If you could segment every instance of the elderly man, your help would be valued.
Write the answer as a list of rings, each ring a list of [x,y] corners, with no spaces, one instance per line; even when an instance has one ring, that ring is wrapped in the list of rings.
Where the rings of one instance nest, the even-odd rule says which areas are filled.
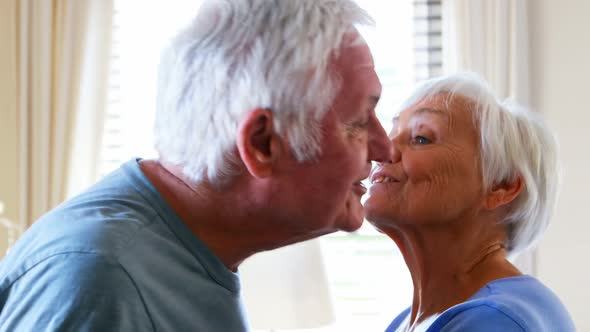
[[[370,21],[365,13],[349,0],[229,0],[206,2],[190,26],[181,32],[162,55],[155,131],[159,160],[132,160],[94,186],[45,215],[30,228],[0,265],[0,330],[187,331],[243,331],[247,329],[239,294],[238,264],[255,253],[318,237],[339,230],[352,231],[361,226],[364,212],[359,200],[366,191],[360,181],[368,176],[372,160],[385,162],[390,153],[388,138],[373,112],[382,90],[369,51],[354,26]]]

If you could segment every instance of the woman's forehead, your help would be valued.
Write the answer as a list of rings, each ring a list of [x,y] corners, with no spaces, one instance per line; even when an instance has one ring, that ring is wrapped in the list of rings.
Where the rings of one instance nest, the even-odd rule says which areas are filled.
[[[423,115],[430,115],[446,119],[464,115],[471,116],[471,102],[468,98],[456,95],[452,96],[446,93],[440,93],[433,96],[426,97],[418,101],[403,109],[401,109],[394,115],[393,120],[397,119]]]
[[[417,121],[423,121],[435,123],[446,128],[454,135],[464,136],[460,133],[466,133],[468,136],[477,135],[477,128],[473,119],[472,109],[472,105],[467,98],[461,97],[446,98],[446,96],[437,96],[437,97],[424,99],[404,109],[393,117],[393,128],[410,126]]]
[[[423,116],[431,116],[435,118],[438,118],[448,123],[449,121],[450,113],[448,110],[441,108],[436,105],[430,104],[426,104],[422,103],[409,108],[399,113],[393,117],[393,122],[395,123],[400,121],[400,119],[407,121],[412,118]]]

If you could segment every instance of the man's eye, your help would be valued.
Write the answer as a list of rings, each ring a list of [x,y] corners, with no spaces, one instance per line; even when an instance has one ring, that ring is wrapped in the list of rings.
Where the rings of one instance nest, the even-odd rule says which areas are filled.
[[[369,121],[360,121],[362,122],[358,122],[356,126],[363,129],[368,128],[369,124]]]
[[[432,141],[425,137],[421,136],[415,136],[413,139],[413,143],[419,145],[424,145],[432,143]]]
[[[361,121],[357,121],[351,124],[351,128],[354,129],[366,129],[369,127],[369,123],[371,123],[367,120],[359,120]]]

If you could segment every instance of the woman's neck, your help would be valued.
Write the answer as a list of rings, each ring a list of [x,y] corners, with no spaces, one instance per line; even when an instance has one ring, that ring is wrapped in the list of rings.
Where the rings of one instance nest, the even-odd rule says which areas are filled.
[[[506,250],[503,245],[505,238],[505,231],[501,225],[483,220],[472,220],[451,225],[423,226],[403,225],[391,230],[384,230],[398,245],[410,271],[414,287],[412,307],[409,326],[414,326],[429,317],[445,310],[468,299],[485,285],[494,280],[522,274],[511,263],[506,260]]]

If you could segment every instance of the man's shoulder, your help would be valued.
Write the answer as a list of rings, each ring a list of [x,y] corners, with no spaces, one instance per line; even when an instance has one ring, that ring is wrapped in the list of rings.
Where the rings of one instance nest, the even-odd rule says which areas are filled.
[[[64,251],[48,256],[23,270],[14,278],[5,278],[1,280],[0,295],[0,329],[28,329],[33,330],[42,328],[47,330],[104,329],[122,330],[136,326],[143,326],[148,329],[153,325],[139,291],[125,269],[113,258],[99,253],[86,251]]]
[[[144,229],[157,227],[158,214],[147,200],[142,197],[118,171],[108,178],[98,183],[84,192],[63,203],[40,218],[25,232],[0,263],[0,285],[7,280],[17,278],[34,266],[58,257],[64,260],[71,260],[75,257],[78,263],[85,258],[90,260],[118,261],[122,255],[133,254],[133,250]]]
[[[132,280],[122,265],[114,258],[99,252],[75,250],[69,251],[63,250],[58,252],[48,253],[44,257],[38,256],[38,260],[31,260],[31,263],[23,265],[19,272],[15,274],[15,278],[7,278],[2,280],[2,289],[14,286],[18,287],[29,282],[33,284],[41,285],[45,283],[52,288],[66,287],[64,288],[76,287],[81,289],[98,288],[102,286],[108,286],[109,289],[116,288],[118,284],[113,282],[113,279]]]
[[[115,195],[105,199],[93,197],[90,192],[84,197],[76,197],[44,215],[29,228],[14,245],[5,259],[9,261],[15,258],[14,264],[28,260],[39,261],[51,255],[76,252],[83,253],[95,253],[107,256],[115,256],[124,252],[131,247],[141,230],[152,225],[157,217],[157,213],[149,209],[148,204],[119,195]]]
[[[96,250],[113,250],[130,241],[138,230],[150,225],[160,217],[156,205],[149,197],[148,189],[138,188],[137,180],[130,175],[128,170],[121,168],[106,177],[85,191],[63,203],[43,216],[27,231],[35,241],[45,243],[50,242],[59,246],[68,248],[70,252],[74,248]]]

